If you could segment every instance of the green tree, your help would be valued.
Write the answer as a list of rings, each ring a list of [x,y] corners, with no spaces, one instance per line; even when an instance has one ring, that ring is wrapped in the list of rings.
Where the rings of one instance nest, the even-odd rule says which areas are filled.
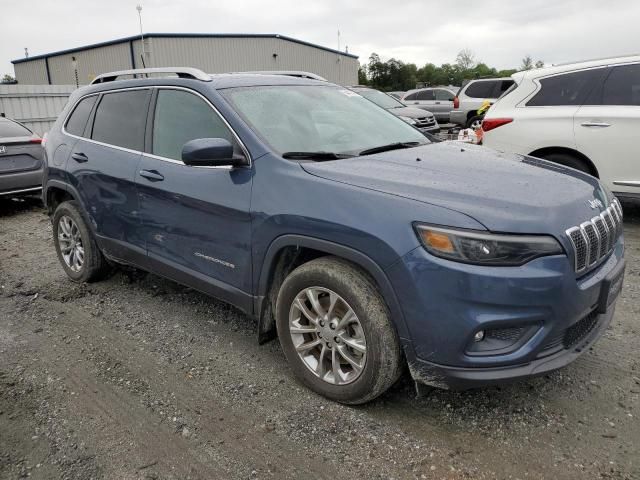
[[[363,64],[359,66],[358,73],[358,84],[361,85],[367,85],[368,83],[367,72],[367,68],[366,64]]]
[[[543,68],[545,65],[544,61],[540,60],[538,60],[535,64],[535,68]]]
[[[0,83],[16,83],[16,81],[14,77],[8,74],[5,74],[2,79]]]

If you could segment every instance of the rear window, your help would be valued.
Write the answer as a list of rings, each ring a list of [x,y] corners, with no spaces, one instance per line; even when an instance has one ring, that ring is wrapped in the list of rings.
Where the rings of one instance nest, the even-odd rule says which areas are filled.
[[[6,119],[0,119],[0,138],[15,137],[31,136],[32,132],[25,127],[13,121]]]
[[[424,101],[430,101],[435,99],[433,90],[424,90],[417,93],[417,100]]]
[[[472,98],[494,98],[494,91],[496,87],[496,81],[479,81],[471,83],[466,89],[465,95]]]
[[[406,96],[403,100],[416,100],[417,98],[418,92],[414,92]]]
[[[97,108],[93,125],[92,139],[101,142],[138,151],[143,151],[148,102],[150,94],[149,90],[131,90],[126,91],[104,94]]]
[[[578,106],[583,104],[589,94],[598,83],[605,69],[593,69],[559,75],[540,80],[541,88],[535,96],[527,102],[526,106]]]
[[[94,105],[98,97],[96,94],[82,99],[77,105],[69,118],[65,127],[66,131],[72,135],[81,136],[83,135],[89,116]]]

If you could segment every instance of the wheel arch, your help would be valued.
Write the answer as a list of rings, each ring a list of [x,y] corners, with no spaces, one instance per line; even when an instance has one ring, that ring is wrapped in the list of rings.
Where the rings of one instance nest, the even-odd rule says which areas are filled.
[[[273,308],[280,286],[290,271],[306,262],[324,256],[333,256],[347,260],[359,268],[371,279],[378,289],[389,310],[393,324],[402,344],[407,336],[406,326],[400,305],[392,285],[384,271],[375,261],[365,254],[350,247],[321,239],[299,235],[284,235],[274,240],[268,248],[262,263],[257,286],[257,294],[254,298],[254,313],[257,317],[259,342],[263,343],[275,337],[275,325]]]
[[[567,147],[553,146],[551,147],[545,147],[535,150],[528,155],[541,158],[547,155],[555,153],[560,153],[572,156],[582,162],[588,167],[590,174],[599,179],[599,173],[596,167],[590,159],[585,155],[577,150]]]

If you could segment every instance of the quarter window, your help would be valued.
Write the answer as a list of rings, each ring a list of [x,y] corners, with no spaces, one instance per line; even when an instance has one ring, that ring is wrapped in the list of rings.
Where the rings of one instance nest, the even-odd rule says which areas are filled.
[[[82,99],[76,106],[68,120],[65,128],[68,133],[78,136],[83,136],[88,119],[92,109],[98,97],[96,94]]]
[[[417,100],[417,98],[418,92],[414,92],[406,96],[403,100],[406,101],[413,100]]]
[[[196,95],[180,90],[161,89],[158,93],[154,117],[152,154],[176,160],[181,160],[182,149],[185,143],[195,139],[204,138],[224,138],[234,143],[233,136],[220,117],[206,102]]]
[[[598,84],[604,69],[593,69],[554,76],[540,80],[541,89],[532,99],[527,102],[526,106],[577,106],[582,105],[591,91]]]
[[[602,105],[625,105],[640,106],[640,64],[614,67],[604,83],[602,97]]]
[[[105,94],[98,105],[93,126],[92,139],[100,142],[142,152],[144,145],[144,136],[150,90],[131,90]]]

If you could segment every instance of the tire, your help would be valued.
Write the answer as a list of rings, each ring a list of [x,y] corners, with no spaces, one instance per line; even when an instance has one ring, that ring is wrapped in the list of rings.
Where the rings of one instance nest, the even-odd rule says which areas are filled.
[[[477,115],[468,119],[466,124],[466,128],[476,128],[480,128],[484,115]]]
[[[558,153],[550,153],[543,155],[539,157],[549,161],[573,168],[593,176],[593,173],[591,169],[584,160],[570,154],[557,152]]]
[[[335,257],[323,257],[304,264],[296,269],[285,279],[278,295],[276,309],[276,323],[279,339],[288,361],[296,377],[310,389],[332,400],[347,404],[362,404],[372,400],[384,392],[396,382],[402,372],[401,351],[399,341],[383,299],[371,280],[351,263]],[[334,302],[333,315],[325,318],[324,326],[310,321],[294,303],[298,297],[308,298],[305,294],[309,289],[322,292],[316,297],[326,313],[333,298],[341,297]],[[315,372],[324,370],[317,363],[314,371],[307,362],[311,362],[313,356],[319,357],[324,350],[325,354],[323,364],[328,365],[323,379]],[[305,350],[306,360],[296,351],[296,345],[301,348],[318,340],[323,343],[312,349]],[[290,332],[292,327],[321,330],[326,333],[321,338],[322,332],[299,334]],[[356,369],[353,363],[347,362],[347,356],[361,365],[362,369]],[[362,349],[362,340],[366,349],[365,353],[350,347],[356,344]],[[345,327],[340,327],[341,321],[347,321],[347,317],[353,321]],[[355,315],[355,322],[351,315],[342,315],[350,308]],[[327,330],[335,321],[337,330]],[[304,305],[309,308],[313,306],[310,300]],[[327,338],[332,342],[332,349],[328,345]],[[338,375],[334,368],[338,363]]]
[[[76,282],[91,282],[103,278],[111,269],[98,247],[93,236],[86,223],[75,201],[65,201],[57,207],[52,218],[54,243],[59,261],[70,279]],[[84,252],[81,263],[73,260],[81,257],[78,250],[73,248],[79,245]],[[71,248],[73,254],[68,253],[70,245],[75,245]],[[64,240],[73,237],[72,241]]]

